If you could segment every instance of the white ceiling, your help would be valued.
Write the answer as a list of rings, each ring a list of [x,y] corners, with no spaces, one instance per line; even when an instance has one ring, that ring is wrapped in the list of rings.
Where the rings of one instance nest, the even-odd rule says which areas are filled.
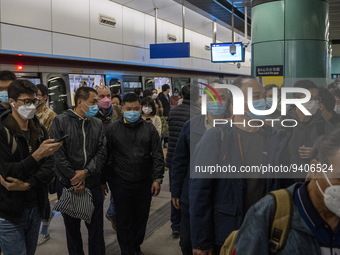
[[[158,8],[158,17],[162,19],[180,26],[182,26],[182,6],[180,3],[185,0],[176,0],[177,2],[173,0],[109,0],[123,5],[150,15],[154,16],[154,8]],[[186,14],[185,27],[189,29],[207,36],[211,37],[212,33],[212,23],[214,19],[211,15],[192,5],[187,0],[186,5],[190,7],[186,9]],[[330,40],[340,40],[340,0],[329,0],[330,32]],[[250,16],[251,4],[251,0],[229,0],[233,5],[241,10],[244,6],[248,6],[249,17]],[[224,35],[219,35],[219,31],[224,33],[225,28],[230,28],[229,24],[217,20],[220,29],[217,30],[217,36],[220,37]]]
[[[172,0],[109,0],[121,4],[125,6],[142,12],[150,15],[154,16],[154,8],[158,8],[158,18],[159,18],[182,27],[182,5]],[[201,15],[194,11],[186,7],[185,12],[185,28],[196,32],[204,35],[210,37],[212,36],[212,26],[213,20]],[[217,27],[217,39],[221,41],[226,41],[230,40],[230,35],[226,27],[231,27],[225,23],[225,26],[218,24]]]

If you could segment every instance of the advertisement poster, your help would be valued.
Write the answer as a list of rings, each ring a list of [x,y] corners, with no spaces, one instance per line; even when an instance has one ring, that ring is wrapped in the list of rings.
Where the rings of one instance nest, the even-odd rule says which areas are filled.
[[[167,77],[155,77],[154,80],[154,84],[155,88],[158,92],[158,93],[162,92],[162,87],[164,84],[168,84],[170,87],[170,94],[171,96],[172,87],[171,82],[171,78]]]
[[[105,85],[104,79],[104,75],[97,75],[77,74],[69,74],[69,78],[70,90],[72,106],[76,105],[75,104],[74,99],[74,95],[76,91],[79,87],[90,87],[95,88],[101,85]]]

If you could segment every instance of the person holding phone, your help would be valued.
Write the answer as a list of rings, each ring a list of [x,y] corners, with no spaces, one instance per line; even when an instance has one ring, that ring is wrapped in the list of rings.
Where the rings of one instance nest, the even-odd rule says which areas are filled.
[[[47,131],[39,122],[35,114],[37,105],[39,105],[39,100],[36,96],[37,92],[36,86],[28,80],[16,80],[8,86],[8,102],[11,109],[5,112],[0,119],[0,213],[0,248],[4,254],[22,254],[33,255],[36,249],[41,219],[44,213],[44,209],[48,201],[48,188],[47,184],[51,181],[54,175],[53,167],[54,163],[53,154],[61,147],[62,143],[54,143],[54,139],[48,139]]]
[[[88,87],[81,87],[76,92],[74,98],[75,108],[65,111],[54,119],[51,130],[51,137],[56,138],[61,138],[66,135],[70,135],[63,142],[63,147],[55,154],[56,160],[55,168],[57,177],[56,188],[59,199],[66,189],[72,192],[73,198],[80,194],[85,196],[91,194],[94,208],[92,215],[90,215],[91,221],[85,223],[88,230],[89,238],[89,255],[105,255],[105,248],[103,228],[103,204],[104,198],[101,187],[101,172],[106,160],[106,139],[105,139],[101,120],[94,117],[98,111],[98,94],[95,89]],[[84,254],[81,234],[80,230],[81,222],[81,218],[72,217],[66,213],[62,213],[66,230],[67,242],[67,246],[69,254]],[[86,204],[84,210],[93,206]]]

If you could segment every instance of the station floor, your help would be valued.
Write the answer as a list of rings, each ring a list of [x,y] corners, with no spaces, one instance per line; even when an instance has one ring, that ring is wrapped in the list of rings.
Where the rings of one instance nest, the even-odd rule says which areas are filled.
[[[168,171],[166,171],[164,175],[164,180],[160,194],[156,197],[153,196],[145,239],[141,247],[142,252],[146,255],[180,255],[179,239],[173,239],[171,235],[170,220],[170,197]],[[37,247],[36,255],[65,255],[69,253],[67,251],[65,230],[62,217],[60,213],[56,213],[50,225],[50,233],[51,239],[45,243]],[[104,233],[106,248],[106,254],[111,255],[120,255],[120,251],[116,236],[116,232],[112,229],[109,221],[104,216]],[[83,223],[81,229],[82,230],[83,244],[85,254],[88,254],[88,250],[87,229]],[[109,204],[109,194],[104,201],[104,212],[106,212]],[[56,195],[52,195],[50,198],[52,207],[56,200]]]

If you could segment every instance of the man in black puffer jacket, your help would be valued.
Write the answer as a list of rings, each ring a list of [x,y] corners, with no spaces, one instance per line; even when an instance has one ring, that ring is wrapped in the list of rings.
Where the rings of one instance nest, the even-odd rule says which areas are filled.
[[[169,113],[168,123],[169,123],[169,141],[167,153],[166,158],[166,165],[169,169],[170,173],[172,166],[172,162],[173,156],[177,141],[184,123],[192,117],[200,114],[200,109],[193,104],[195,103],[190,104],[191,101],[194,102],[196,98],[196,94],[192,96],[192,100],[190,100],[191,92],[193,89],[189,86],[191,85],[187,85],[182,88],[183,103],[171,109]],[[180,229],[180,211],[175,208],[171,202],[171,222],[172,234],[173,238],[178,238]],[[170,181],[171,184],[171,178]]]
[[[106,175],[110,188],[112,192],[115,205],[117,224],[117,236],[122,255],[142,255],[140,248],[144,238],[150,209],[151,195],[158,196],[164,172],[164,161],[159,134],[153,124],[144,121],[141,117],[141,108],[138,96],[133,93],[129,93],[124,96],[122,109],[123,113],[123,117],[110,125],[106,133],[108,144],[108,162],[105,168]]]
[[[104,198],[101,187],[101,179],[102,169],[106,161],[106,141],[102,127],[102,121],[94,117],[98,111],[98,96],[97,91],[89,87],[80,87],[75,94],[75,108],[65,111],[54,119],[51,130],[51,137],[59,138],[67,134],[70,136],[63,142],[62,148],[55,154],[56,162],[55,166],[57,178],[57,183],[56,187],[58,196],[60,198],[64,187],[69,188],[73,187],[73,192],[77,194],[84,194],[86,188],[91,191],[94,209],[90,223],[86,223],[89,235],[89,255],[101,255],[105,254],[105,248],[103,228],[103,204]],[[80,230],[81,222],[80,218],[75,218],[63,213],[64,222],[67,235],[67,244],[69,254],[84,254],[82,240]]]

